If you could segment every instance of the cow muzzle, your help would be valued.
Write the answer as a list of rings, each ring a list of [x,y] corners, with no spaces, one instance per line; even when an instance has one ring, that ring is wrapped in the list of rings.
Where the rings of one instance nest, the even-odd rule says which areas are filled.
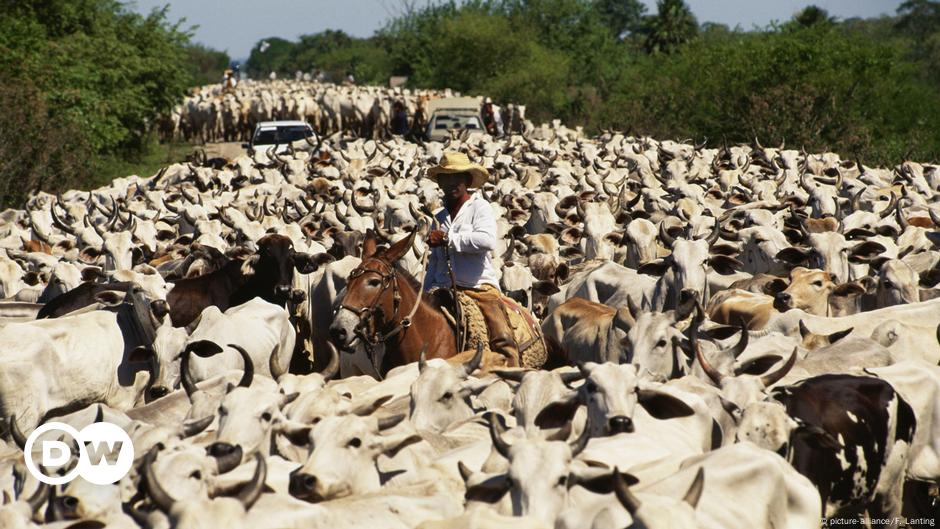
[[[622,416],[617,416],[609,419],[608,424],[608,429],[610,434],[629,433],[633,433],[635,430],[633,422],[630,417]]]
[[[156,400],[165,396],[169,393],[169,389],[164,386],[152,386],[148,391],[148,397],[149,401]]]
[[[237,445],[232,445],[228,443],[216,442],[207,447],[207,453],[211,456],[216,459],[219,473],[224,474],[236,468],[241,462],[243,454],[242,448]]]
[[[317,484],[317,478],[310,474],[297,472],[290,475],[289,488],[289,494],[293,497],[307,501],[315,502],[321,499],[316,492]]]
[[[780,292],[775,296],[773,306],[777,311],[782,312],[786,312],[792,308],[792,299],[790,295],[784,292]]]

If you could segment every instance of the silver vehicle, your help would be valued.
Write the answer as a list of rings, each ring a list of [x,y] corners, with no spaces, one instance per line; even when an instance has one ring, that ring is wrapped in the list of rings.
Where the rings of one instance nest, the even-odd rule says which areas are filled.
[[[432,141],[442,141],[447,138],[451,137],[451,131],[461,132],[465,130],[478,131],[484,130],[479,97],[462,97],[460,98],[449,98],[433,100],[428,103],[428,110],[429,116],[427,130],[427,138]]]
[[[250,148],[255,150],[265,152],[276,145],[276,153],[282,153],[286,151],[291,143],[314,136],[314,130],[309,124],[303,121],[271,121],[267,122],[260,122],[256,126],[250,143],[244,145],[245,149]]]

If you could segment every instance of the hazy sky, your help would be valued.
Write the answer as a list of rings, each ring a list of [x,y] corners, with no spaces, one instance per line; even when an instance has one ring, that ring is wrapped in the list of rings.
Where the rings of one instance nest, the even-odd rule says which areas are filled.
[[[225,50],[234,58],[246,58],[255,42],[265,37],[276,36],[292,40],[300,35],[314,33],[327,29],[340,29],[354,36],[363,37],[369,36],[393,15],[397,14],[402,0],[138,0],[128,3],[139,12],[148,13],[154,8],[170,4],[170,20],[186,19],[186,26],[199,25],[194,40],[217,49]],[[841,18],[877,16],[883,14],[893,14],[903,0],[685,0],[700,22],[716,22],[749,29],[754,25],[763,26],[774,20],[783,21],[808,4],[815,4],[827,10],[830,14]],[[655,13],[655,0],[642,0],[649,10]],[[415,0],[419,5],[424,0]]]

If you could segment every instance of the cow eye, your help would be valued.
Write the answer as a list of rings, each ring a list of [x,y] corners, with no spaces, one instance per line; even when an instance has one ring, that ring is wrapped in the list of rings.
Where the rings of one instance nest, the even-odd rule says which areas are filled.
[[[558,481],[558,486],[564,487],[566,485],[567,481],[567,476],[564,476],[564,475],[560,477]]]
[[[818,281],[814,281],[813,284],[816,287],[822,287],[822,281],[820,280],[816,280]]]
[[[442,401],[447,400],[451,400],[453,397],[453,393],[448,391],[443,394],[441,398]]]
[[[261,415],[261,419],[266,422],[270,421],[272,418],[272,416],[270,412],[265,412]]]
[[[200,471],[197,470],[192,472],[189,476],[189,477],[197,480],[201,480],[202,479],[202,475]]]
[[[359,448],[361,445],[361,441],[359,438],[355,437],[348,442],[347,446],[350,447],[355,448]]]
[[[227,415],[228,414],[227,409],[223,408],[220,408],[218,411],[218,415],[223,416]]]
[[[314,417],[311,422],[312,424],[316,424],[320,422],[321,418],[319,417]]]
[[[656,346],[660,348],[664,347],[666,346],[666,342],[664,339],[660,339],[657,343]]]

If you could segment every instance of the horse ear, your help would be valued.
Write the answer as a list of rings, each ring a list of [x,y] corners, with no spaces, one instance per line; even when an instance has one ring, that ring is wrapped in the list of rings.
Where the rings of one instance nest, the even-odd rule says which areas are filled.
[[[413,245],[416,233],[416,231],[412,231],[410,235],[393,244],[389,249],[384,252],[384,256],[389,263],[394,263],[404,255]]]
[[[368,229],[362,244],[362,254],[361,259],[364,260],[374,255],[376,251],[377,244],[375,232],[371,229]]]

